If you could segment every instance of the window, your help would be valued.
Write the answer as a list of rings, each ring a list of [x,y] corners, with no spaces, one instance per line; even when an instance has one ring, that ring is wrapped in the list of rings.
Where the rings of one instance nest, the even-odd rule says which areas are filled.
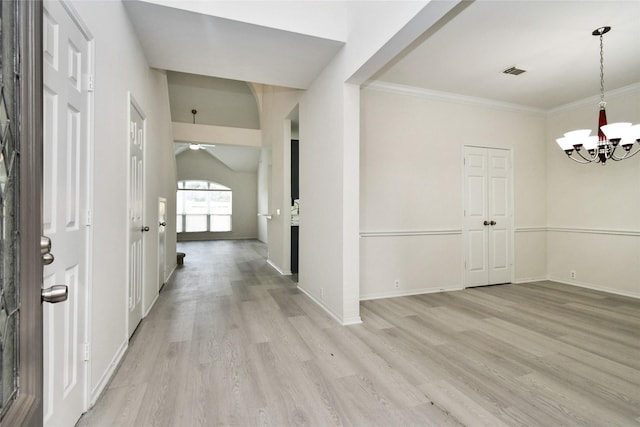
[[[230,232],[232,228],[232,190],[225,186],[210,181],[179,181],[177,193],[177,232]]]

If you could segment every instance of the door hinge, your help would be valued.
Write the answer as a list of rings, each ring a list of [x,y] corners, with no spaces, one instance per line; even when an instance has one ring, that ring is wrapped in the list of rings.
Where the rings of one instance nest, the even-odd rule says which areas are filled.
[[[94,78],[93,74],[86,74],[85,77],[85,90],[87,90],[89,92],[93,92],[94,90]]]
[[[84,343],[84,356],[83,360],[85,361],[89,361],[90,359],[90,344],[88,343]]]
[[[87,226],[91,226],[92,224],[92,214],[91,210],[87,210],[85,214],[85,225]]]

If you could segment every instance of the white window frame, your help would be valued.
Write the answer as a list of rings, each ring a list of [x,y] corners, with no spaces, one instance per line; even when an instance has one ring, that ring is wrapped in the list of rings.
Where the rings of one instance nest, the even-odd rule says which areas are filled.
[[[186,214],[185,200],[183,197],[183,206],[177,206],[177,233],[230,233],[233,229],[233,190],[230,188],[216,182],[204,180],[179,180],[176,196],[177,204],[179,199],[177,196],[180,191],[195,191],[218,192],[229,192],[231,205],[229,214],[211,213],[211,206],[208,206],[208,210],[206,213],[198,214]],[[186,226],[187,216],[200,216],[204,215],[206,218],[206,229],[197,231],[186,231]],[[212,217],[229,217],[229,230],[212,230]],[[207,189],[202,189],[186,188],[189,182],[203,182],[207,184]]]

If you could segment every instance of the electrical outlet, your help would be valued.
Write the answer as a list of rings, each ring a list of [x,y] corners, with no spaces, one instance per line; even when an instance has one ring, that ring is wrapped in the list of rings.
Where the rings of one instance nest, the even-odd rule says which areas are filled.
[[[399,288],[400,282],[399,278],[398,280],[397,278],[394,282],[395,288]]]
[[[574,270],[570,271],[570,277],[571,279],[575,279],[576,277],[576,271],[572,271]]]

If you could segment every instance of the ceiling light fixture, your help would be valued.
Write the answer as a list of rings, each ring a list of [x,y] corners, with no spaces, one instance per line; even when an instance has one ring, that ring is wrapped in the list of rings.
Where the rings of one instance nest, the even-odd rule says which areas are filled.
[[[598,28],[591,33],[595,36],[599,36],[600,40],[600,93],[598,135],[590,136],[592,130],[588,129],[577,130],[565,133],[563,137],[556,140],[558,144],[565,152],[570,159],[582,164],[601,162],[602,166],[609,160],[618,161],[632,157],[640,152],[640,124],[620,123],[607,124],[604,95],[603,35],[610,31],[612,27],[606,26]],[[624,151],[620,155],[616,155],[616,150],[620,145]],[[636,149],[632,153],[633,143],[637,143]],[[586,150],[587,154],[583,153],[582,148]],[[575,152],[579,156],[572,156]]]
[[[201,149],[201,146],[198,144],[194,143],[190,143],[189,148],[189,149],[193,150],[197,150]],[[197,110],[196,109],[192,109],[191,112],[193,116],[193,124],[195,124],[195,119],[197,112]]]

